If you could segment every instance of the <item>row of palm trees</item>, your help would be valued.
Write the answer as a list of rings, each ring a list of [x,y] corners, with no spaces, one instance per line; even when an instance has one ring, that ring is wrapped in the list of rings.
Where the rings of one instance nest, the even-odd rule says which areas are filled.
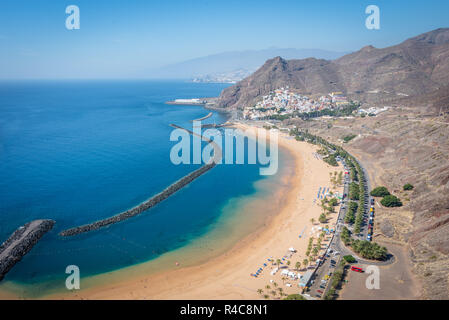
[[[335,189],[339,186],[342,186],[343,182],[343,172],[341,171],[337,172],[337,171],[332,172],[334,173],[330,172],[329,173],[330,177],[330,181],[333,187],[333,189]]]
[[[272,289],[270,285],[266,285],[265,287],[266,291],[262,290],[264,289],[259,289],[257,290],[258,294],[264,297],[265,299],[269,299],[271,297],[270,296],[275,299],[279,299],[287,295],[283,290],[283,288],[278,286],[276,282],[273,282],[273,287]]]

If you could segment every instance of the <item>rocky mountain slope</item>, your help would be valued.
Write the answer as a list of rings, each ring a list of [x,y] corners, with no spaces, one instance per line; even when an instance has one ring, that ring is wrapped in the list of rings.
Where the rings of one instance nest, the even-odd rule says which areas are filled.
[[[421,297],[425,299],[449,299],[449,187],[449,28],[432,31],[407,40],[395,46],[379,49],[369,46],[333,61],[319,59],[285,60],[279,57],[269,60],[251,76],[224,90],[218,100],[218,105],[230,109],[237,109],[254,103],[263,95],[274,89],[287,86],[306,94],[326,94],[332,91],[343,91],[352,99],[377,106],[389,105],[393,108],[375,117],[344,119],[340,118],[305,121],[298,119],[285,120],[283,126],[296,125],[340,145],[344,136],[354,134],[358,136],[343,146],[361,161],[367,170],[373,186],[384,185],[404,202],[404,206],[400,208],[385,208],[379,205],[376,210],[375,241],[398,244],[408,249],[408,261],[398,261],[405,266],[410,266],[422,285]],[[409,182],[416,187],[411,191],[404,191],[402,186]]]
[[[284,86],[288,86],[306,94],[326,94],[332,91],[343,91],[351,98],[370,103],[394,102],[405,97],[414,97],[440,91],[444,87],[449,85],[449,27],[432,31],[407,40],[400,44],[386,48],[378,49],[370,46],[332,61],[312,58],[297,60],[288,60],[278,57],[269,60],[253,74],[236,84],[224,90],[217,101],[218,105],[225,108],[238,108],[255,103],[261,96],[274,89]]]

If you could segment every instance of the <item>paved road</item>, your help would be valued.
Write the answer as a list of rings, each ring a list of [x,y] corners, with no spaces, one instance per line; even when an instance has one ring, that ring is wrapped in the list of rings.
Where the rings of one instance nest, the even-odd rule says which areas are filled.
[[[322,283],[322,279],[328,274],[334,270],[334,266],[337,266],[340,262],[341,258],[341,254],[334,255],[334,253],[325,256],[325,260],[324,260],[316,271],[312,279],[313,283],[310,287],[310,296],[317,298],[324,297],[324,296],[329,288],[328,281],[326,283]],[[334,245],[340,243],[340,234],[346,212],[348,207],[347,202],[348,201],[347,196],[342,200],[342,204],[338,213],[336,231],[329,246],[334,252],[339,250]],[[343,193],[348,195],[349,187],[349,178],[345,174],[344,179],[344,186]],[[346,172],[347,170],[346,165],[343,163],[344,167]],[[333,267],[330,262],[335,262]],[[324,292],[322,293],[318,292],[317,290]],[[320,287],[324,286],[325,288]]]
[[[322,280],[327,274],[330,275],[339,264],[344,255],[351,255],[355,257],[360,264],[377,265],[379,266],[391,264],[395,261],[394,256],[391,255],[387,261],[378,261],[366,260],[357,256],[353,251],[349,249],[342,243],[340,235],[342,229],[344,225],[344,218],[347,212],[349,202],[348,197],[344,197],[342,206],[340,206],[339,214],[338,214],[336,231],[332,240],[329,246],[329,252],[326,256],[325,259],[316,271],[312,279],[313,283],[310,287],[310,291],[309,293],[311,297],[320,298],[325,296],[330,287],[330,280],[323,284]],[[364,216],[368,219],[369,215],[370,201],[369,191],[371,188],[367,172],[359,162],[360,167],[364,171],[365,181],[365,205]],[[344,194],[349,195],[349,184],[352,182],[345,175],[344,186]],[[360,239],[365,240],[368,233],[367,223],[364,223],[361,230],[362,235]],[[349,171],[343,159],[342,162],[346,171]],[[322,293],[318,292],[319,289]],[[326,288],[322,288],[323,285]]]

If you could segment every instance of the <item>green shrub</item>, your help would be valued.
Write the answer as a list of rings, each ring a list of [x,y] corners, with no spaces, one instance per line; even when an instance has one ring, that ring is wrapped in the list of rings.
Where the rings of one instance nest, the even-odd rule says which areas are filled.
[[[346,262],[351,263],[357,262],[356,261],[356,259],[351,255],[345,255],[343,258]]]
[[[330,165],[333,166],[337,167],[338,165],[338,164],[336,160],[336,156],[333,154],[327,157],[323,158],[323,162],[324,161]]]
[[[350,134],[352,135],[345,136],[343,139],[345,143],[349,142],[350,141],[356,137],[356,135],[354,134]]]
[[[382,247],[375,243],[369,241],[363,240],[353,240],[351,246],[354,251],[362,256],[362,257],[367,259],[384,260],[387,258],[388,254],[386,247]]]
[[[415,187],[409,183],[408,183],[404,185],[403,188],[404,192],[405,191],[411,190]]]
[[[352,200],[359,200],[360,195],[359,194],[359,185],[357,183],[353,182],[350,184],[349,191],[349,198]]]
[[[286,300],[308,300],[301,295],[299,294],[291,294],[289,295],[285,298],[283,299]]]
[[[402,201],[401,203],[400,199],[393,195],[387,195],[381,200],[381,204],[386,207],[398,207],[402,206]]]
[[[370,194],[374,197],[384,197],[388,195],[390,195],[390,193],[386,187],[381,186],[372,190]]]

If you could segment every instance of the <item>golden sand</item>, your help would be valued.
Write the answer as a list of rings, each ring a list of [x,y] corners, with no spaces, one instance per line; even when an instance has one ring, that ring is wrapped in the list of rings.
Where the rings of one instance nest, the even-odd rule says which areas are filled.
[[[273,286],[271,280],[277,283],[286,294],[299,292],[297,281],[283,280],[279,271],[273,276],[269,273],[274,267],[267,259],[282,259],[285,255],[284,266],[287,260],[291,262],[290,269],[294,271],[296,262],[302,262],[311,236],[318,236],[318,223],[312,224],[310,219],[317,221],[321,211],[319,200],[315,200],[319,187],[331,187],[329,173],[343,169],[330,166],[313,155],[318,147],[303,142],[299,142],[284,134],[280,134],[279,145],[289,150],[295,159],[295,164],[285,178],[288,185],[288,194],[282,198],[286,200],[279,207],[278,213],[264,227],[241,240],[229,251],[201,264],[147,275],[137,272],[122,281],[100,285],[68,294],[51,296],[48,298],[89,299],[260,299],[264,297],[256,291],[264,288],[267,284]],[[268,265],[257,278],[249,276],[265,263]],[[328,224],[332,227],[335,223],[337,214],[332,214]],[[298,251],[289,257],[289,247],[294,247]],[[238,124],[242,130],[248,126]],[[300,274],[306,270],[301,266]],[[287,287],[288,282],[293,287]]]

